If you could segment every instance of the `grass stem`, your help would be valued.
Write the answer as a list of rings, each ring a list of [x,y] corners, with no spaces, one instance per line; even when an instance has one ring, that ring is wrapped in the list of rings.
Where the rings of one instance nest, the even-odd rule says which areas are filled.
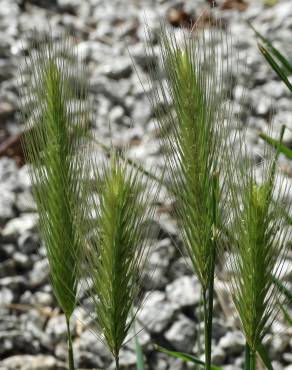
[[[247,370],[256,370],[256,355],[255,351],[251,350],[251,349],[248,343],[246,343],[245,352],[245,365],[244,369]]]
[[[70,370],[74,370],[74,360],[73,353],[72,340],[70,328],[70,318],[66,317],[67,331],[68,349],[68,369]]]
[[[118,354],[115,358],[116,370],[120,370],[119,362],[119,358]]]
[[[250,351],[250,370],[256,370],[256,353],[254,351]]]
[[[245,365],[244,370],[250,370],[250,348],[247,342],[246,341],[245,352]]]
[[[211,370],[211,364],[212,342],[212,333],[213,313],[213,309],[214,287],[214,271],[215,263],[213,263],[212,270],[212,277],[210,280],[208,291],[203,292],[204,319],[205,346],[205,369],[207,370]]]

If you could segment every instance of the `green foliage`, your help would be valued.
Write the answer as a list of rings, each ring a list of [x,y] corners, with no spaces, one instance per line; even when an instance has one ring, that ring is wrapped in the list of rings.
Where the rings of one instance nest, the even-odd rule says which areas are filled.
[[[205,364],[203,361],[196,357],[192,355],[181,352],[173,351],[168,350],[160,346],[157,346],[155,347],[157,351],[164,353],[172,357],[174,357],[182,360],[186,362],[190,362],[195,364],[200,365],[204,368]],[[220,367],[214,366],[212,365],[210,369],[213,370],[222,370],[222,368]]]
[[[218,30],[211,29],[203,31],[195,29],[190,34],[185,33],[180,41],[174,34],[161,30],[160,48],[162,69],[167,81],[162,80],[160,75],[152,71],[153,95],[149,97],[155,109],[162,138],[162,144],[165,149],[165,163],[171,191],[176,200],[175,212],[178,220],[184,245],[192,262],[193,268],[202,286],[204,308],[206,369],[210,369],[211,363],[211,347],[213,304],[213,287],[216,253],[220,236],[219,224],[223,223],[226,203],[223,196],[226,173],[225,161],[228,151],[228,136],[230,132],[231,116],[230,107],[227,103],[229,95],[223,80],[223,73],[227,76],[231,66],[228,60],[224,63],[217,44],[226,52],[230,45]]]
[[[279,143],[279,140],[273,138],[269,136],[264,133],[259,133],[259,135],[263,140],[276,149],[279,148],[279,151],[283,154],[289,159],[292,159],[292,150],[286,146],[282,143]]]
[[[278,189],[274,188],[277,180],[277,175],[275,159],[270,157],[262,165],[263,175],[259,181],[251,160],[241,158],[236,164],[232,173],[232,183],[234,180],[238,187],[230,186],[234,213],[234,218],[231,228],[236,241],[233,252],[230,256],[229,262],[232,273],[232,296],[239,315],[245,336],[252,353],[259,351],[267,331],[275,316],[277,299],[281,299],[281,293],[276,284],[273,284],[274,277],[278,280],[282,269],[282,263],[286,255],[291,230],[286,225],[286,220],[280,209],[289,190],[282,182],[278,181]]]
[[[27,161],[31,163],[31,169],[30,173],[39,216],[40,231],[45,243],[50,270],[50,276],[54,293],[67,318],[70,318],[76,303],[76,291],[78,279],[77,271],[81,255],[82,243],[76,227],[76,220],[80,211],[79,206],[82,202],[82,187],[83,167],[82,163],[83,139],[87,132],[88,116],[86,112],[86,83],[80,85],[75,78],[82,80],[83,72],[79,64],[70,40],[67,38],[58,45],[47,35],[41,35],[26,60],[26,65],[22,72],[22,95],[24,96],[23,115],[26,125],[25,137],[23,145]]]
[[[138,338],[137,333],[135,336],[135,346],[136,358],[137,370],[145,370],[145,365],[144,360],[143,351]]]
[[[94,178],[99,190],[98,197],[92,197],[93,210],[96,215],[96,226],[90,236],[90,240],[86,255],[86,264],[89,275],[88,283],[91,297],[95,307],[99,328],[116,360],[118,359],[120,349],[135,317],[130,315],[135,301],[139,301],[139,289],[144,265],[147,260],[147,254],[146,245],[148,233],[149,222],[153,214],[154,208],[149,204],[152,196],[155,201],[155,194],[147,179],[145,179],[139,170],[127,167],[127,161],[118,158],[116,153],[112,152],[109,164],[104,164],[101,169],[94,168]]]
[[[261,41],[258,45],[260,51],[264,57],[278,75],[283,82],[284,82],[292,93],[292,86],[288,78],[288,76],[292,74],[292,64],[278,49],[274,47],[272,43],[260,33],[250,24],[249,25],[254,31],[257,37]]]
[[[216,196],[212,197],[215,175],[223,175],[222,162],[226,152],[227,127],[230,119],[229,107],[225,103],[227,96],[223,84],[222,72],[223,68],[221,59],[215,45],[215,31],[210,31],[209,35],[211,39],[208,44],[206,32],[201,33],[198,37],[185,34],[181,44],[172,34],[168,34],[162,30],[161,47],[163,71],[166,77],[166,82],[154,73],[153,78],[154,95],[150,97],[156,109],[159,126],[163,135],[162,143],[166,148],[166,164],[169,180],[177,201],[176,212],[181,228],[185,246],[192,261],[194,269],[202,285],[204,292],[208,289],[212,272],[214,249],[214,208],[218,208],[218,217],[220,217],[221,210],[219,205],[222,189],[218,189]]]

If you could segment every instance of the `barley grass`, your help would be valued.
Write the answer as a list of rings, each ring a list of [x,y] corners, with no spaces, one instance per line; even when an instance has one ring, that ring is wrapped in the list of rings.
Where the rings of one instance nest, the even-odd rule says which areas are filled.
[[[22,95],[24,99],[22,110],[26,125],[23,145],[27,162],[31,163],[30,172],[34,196],[37,206],[40,231],[46,247],[46,254],[50,269],[50,279],[54,294],[65,315],[68,329],[68,340],[69,370],[74,369],[74,365],[70,329],[70,318],[76,304],[76,292],[78,280],[78,267],[81,256],[82,246],[80,236],[76,227],[76,221],[80,213],[82,201],[83,165],[82,161],[83,143],[88,127],[88,115],[85,101],[86,95],[86,85],[83,81],[83,71],[74,52],[72,44],[66,36],[60,43],[55,43],[49,35],[41,35],[34,44],[22,70]]]
[[[206,370],[211,368],[211,342],[213,307],[214,276],[217,245],[220,238],[219,224],[223,224],[224,208],[227,204],[223,200],[223,196],[226,173],[223,164],[227,153],[228,137],[231,121],[231,108],[226,102],[229,96],[223,81],[223,75],[231,70],[231,65],[228,59],[223,63],[218,44],[226,51],[229,47],[228,40],[223,37],[219,30],[207,30],[199,32],[195,27],[192,32],[184,34],[181,41],[172,33],[162,30],[160,44],[162,70],[166,81],[160,75],[153,71],[152,81],[154,93],[150,98],[152,103],[156,108],[158,123],[162,133],[162,144],[166,153],[165,162],[172,190],[176,199],[176,215],[180,225],[181,233],[187,252],[191,259],[194,271],[202,286],[204,309]],[[219,40],[215,39],[219,33]]]
[[[139,169],[129,167],[127,159],[118,158],[117,154],[113,149],[109,161],[100,168],[93,166],[94,177],[98,190],[98,197],[92,197],[93,212],[96,216],[95,228],[91,232],[89,247],[86,254],[86,272],[89,276],[88,281],[90,296],[94,304],[97,322],[101,332],[101,338],[105,340],[116,361],[116,368],[119,369],[119,352],[129,330],[136,315],[136,309],[133,314],[134,303],[139,307],[140,293],[140,284],[144,266],[147,260],[146,244],[150,222],[153,216],[154,208],[151,204],[151,200],[155,200],[156,196],[147,179]]]
[[[283,213],[284,200],[291,189],[280,180],[276,164],[279,152],[273,154],[268,148],[265,154],[266,158],[261,165],[262,171],[261,177],[250,158],[239,158],[232,173],[232,182],[230,187],[232,198],[234,220],[231,225],[235,243],[233,241],[233,252],[229,258],[229,266],[232,273],[231,285],[232,297],[239,315],[243,331],[247,341],[246,369],[256,369],[255,354],[261,350],[265,336],[278,311],[277,301],[282,301],[281,293],[274,281],[274,277],[279,278],[283,267],[283,262],[286,257],[291,239],[291,229],[287,225]]]

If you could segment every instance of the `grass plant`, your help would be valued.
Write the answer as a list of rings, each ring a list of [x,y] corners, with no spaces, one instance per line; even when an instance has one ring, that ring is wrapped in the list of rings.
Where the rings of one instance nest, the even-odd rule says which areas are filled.
[[[275,307],[282,307],[282,294],[286,289],[280,277],[290,235],[281,205],[289,190],[278,178],[277,162],[282,146],[283,130],[279,143],[273,142],[276,149],[262,164],[262,175],[260,179],[252,161],[245,158],[244,143],[240,140],[239,157],[235,155],[230,137],[233,119],[229,97],[229,82],[224,78],[232,75],[232,65],[228,58],[223,61],[222,53],[228,56],[231,51],[228,37],[216,28],[200,31],[195,27],[180,38],[162,28],[160,43],[162,76],[152,69],[153,93],[150,98],[155,110],[161,132],[169,188],[176,201],[175,211],[185,248],[201,285],[202,293],[205,342],[205,362],[192,355],[157,348],[162,352],[192,362],[195,367],[204,366],[206,370],[219,369],[211,364],[214,287],[215,269],[218,256],[227,240],[232,249],[228,261],[230,265],[232,297],[238,312],[246,339],[246,370],[256,370],[256,356],[258,352],[268,368],[272,369],[263,346],[263,341],[276,313]],[[101,338],[106,342],[115,360],[116,370],[120,369],[119,358],[120,350],[128,334],[141,302],[140,285],[148,253],[147,243],[157,195],[151,183],[158,178],[128,158],[126,154],[106,148],[108,159],[100,165],[95,159],[87,161],[92,137],[88,132],[89,110],[87,99],[87,88],[82,67],[68,38],[56,44],[51,37],[42,35],[28,55],[22,74],[23,115],[26,125],[24,148],[27,161],[31,164],[30,174],[39,217],[40,231],[45,244],[53,290],[58,303],[65,314],[68,332],[68,348],[69,370],[74,369],[70,319],[77,303],[77,285],[81,276],[86,280]],[[136,341],[139,365],[143,369],[141,348]],[[88,164],[92,173],[92,181],[87,181]]]
[[[139,307],[140,295],[140,284],[144,266],[147,260],[148,253],[146,249],[150,222],[153,216],[154,208],[156,193],[143,173],[136,168],[129,168],[127,159],[118,158],[117,153],[112,149],[109,163],[105,163],[100,169],[93,165],[95,182],[98,188],[98,197],[92,197],[92,206],[96,219],[95,226],[90,236],[90,244],[86,254],[86,272],[88,272],[88,284],[102,338],[107,344],[115,359],[117,369],[119,369],[119,353],[122,345],[136,316],[137,310],[132,307]]]
[[[23,145],[27,161],[31,164],[30,171],[34,197],[36,202],[39,216],[39,228],[46,247],[46,253],[50,270],[50,279],[54,294],[66,318],[68,333],[68,351],[69,369],[74,370],[74,364],[70,326],[70,319],[76,305],[76,297],[78,278],[78,268],[81,258],[82,244],[76,223],[80,213],[83,195],[82,187],[84,170],[82,156],[84,145],[84,137],[88,129],[88,111],[86,107],[86,83],[79,84],[83,79],[83,67],[79,64],[70,40],[66,37],[59,43],[53,42],[50,36],[40,35],[39,40],[35,42],[23,68],[22,73],[23,116],[26,123],[26,128]]]
[[[240,157],[233,169],[230,189],[233,207],[233,221],[231,225],[233,236],[233,249],[229,259],[229,269],[232,273],[231,280],[231,290],[234,303],[238,312],[244,334],[246,338],[246,370],[256,370],[256,353],[264,357],[263,341],[277,312],[278,302],[283,302],[283,298],[280,290],[274,280],[280,281],[281,274],[291,238],[291,228],[287,227],[286,219],[283,215],[282,208],[290,188],[277,178],[278,172],[276,163],[279,153],[279,149],[274,155],[268,147],[265,154],[266,159],[261,163],[261,174],[259,178],[259,169],[255,167],[251,159]],[[282,129],[280,142],[281,144],[283,133]],[[244,145],[242,146],[244,153],[246,153]]]
[[[227,139],[231,120],[231,111],[226,103],[228,96],[223,80],[223,73],[229,70],[231,64],[227,61],[224,65],[216,44],[216,33],[212,29],[199,33],[195,27],[189,34],[184,34],[180,42],[173,33],[161,32],[161,62],[166,81],[161,80],[161,76],[153,75],[153,82],[154,92],[151,103],[156,107],[158,122],[163,135],[162,144],[166,149],[165,163],[173,192],[176,198],[176,213],[185,247],[191,259],[194,271],[201,283],[204,309],[206,370],[211,368],[211,355],[214,279],[217,244],[220,237],[219,225],[222,221],[224,216],[224,204],[223,197],[225,178],[225,174],[223,163],[226,152]],[[223,41],[223,45],[228,49],[228,44],[221,34],[218,41]]]

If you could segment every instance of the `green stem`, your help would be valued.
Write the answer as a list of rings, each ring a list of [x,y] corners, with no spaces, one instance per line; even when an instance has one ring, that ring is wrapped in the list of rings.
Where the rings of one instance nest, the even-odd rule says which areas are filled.
[[[245,356],[245,365],[244,369],[247,370],[256,370],[256,355],[255,351],[253,351],[250,347],[246,341]]]
[[[116,356],[115,358],[116,370],[119,370],[120,369],[119,362],[119,356]]]
[[[256,354],[255,352],[251,350],[250,353],[250,370],[256,370]]]
[[[245,363],[244,370],[250,370],[250,348],[247,342],[246,341],[245,352]]]
[[[210,256],[210,271],[208,287],[203,292],[204,315],[205,345],[205,370],[211,370],[212,339],[213,308],[214,294],[214,281],[215,267],[216,245],[217,230],[216,229],[218,222],[218,216],[217,211],[219,196],[219,179],[218,174],[213,174],[212,186],[213,224],[212,246]]]
[[[197,351],[198,357],[200,357],[202,353],[201,340],[201,324],[203,317],[203,295],[202,288],[200,288],[200,301],[198,309],[198,328],[197,333],[198,331],[197,339],[198,353]],[[199,364],[195,366],[195,370],[199,370],[202,368]]]
[[[205,370],[211,370],[211,364],[212,342],[212,333],[213,313],[213,309],[214,287],[214,260],[213,260],[209,286],[208,291],[208,295],[206,290],[203,293],[204,319],[205,346]]]
[[[74,360],[73,353],[72,340],[70,328],[70,318],[66,317],[67,330],[68,348],[68,369],[70,370],[74,370]]]

